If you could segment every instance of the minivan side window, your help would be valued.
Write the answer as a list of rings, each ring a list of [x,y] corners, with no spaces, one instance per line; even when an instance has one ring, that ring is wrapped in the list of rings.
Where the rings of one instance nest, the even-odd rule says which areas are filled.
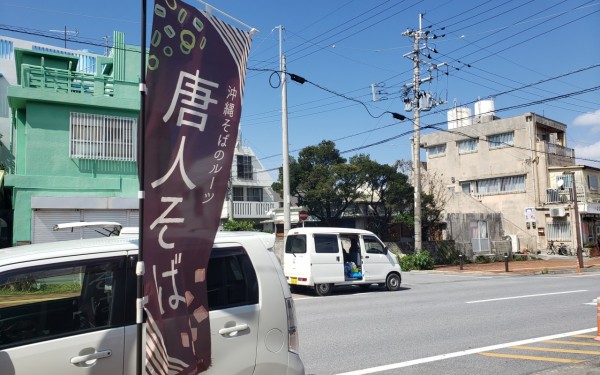
[[[336,234],[314,234],[315,249],[316,253],[338,253],[339,251],[338,238]]]
[[[213,249],[209,262],[207,270],[207,282],[208,302],[209,310],[219,310],[238,306],[258,304],[259,296],[259,292],[257,276],[250,259],[244,248],[240,247],[226,248]]]
[[[288,235],[286,242],[285,251],[287,253],[306,253],[306,235]]]
[[[376,238],[372,236],[364,236],[363,239],[365,246],[366,252],[370,254],[385,254],[385,252],[383,244]]]
[[[82,333],[124,325],[123,302],[125,284],[124,257],[56,264],[33,267],[27,267],[0,275],[0,350],[14,346],[33,343]]]

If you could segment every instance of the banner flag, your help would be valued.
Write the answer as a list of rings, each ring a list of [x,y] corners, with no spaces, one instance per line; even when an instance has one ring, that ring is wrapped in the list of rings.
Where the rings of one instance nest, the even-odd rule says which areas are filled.
[[[223,206],[237,138],[247,61],[251,39],[250,33],[236,28],[179,0],[155,0],[153,25],[146,77],[146,123],[144,137],[143,227],[142,246],[145,264],[144,287],[146,322],[146,374],[195,374],[205,370],[211,365],[211,342],[206,284],[206,269]]]

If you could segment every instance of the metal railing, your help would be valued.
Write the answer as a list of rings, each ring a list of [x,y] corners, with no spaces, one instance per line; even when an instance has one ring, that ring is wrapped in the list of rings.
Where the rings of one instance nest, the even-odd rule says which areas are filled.
[[[59,69],[26,64],[22,64],[21,69],[22,75],[21,86],[25,88],[36,88],[53,90],[56,92],[108,96],[114,96],[114,81],[112,77],[104,76],[97,76],[93,74],[79,72],[75,72],[65,69]]]

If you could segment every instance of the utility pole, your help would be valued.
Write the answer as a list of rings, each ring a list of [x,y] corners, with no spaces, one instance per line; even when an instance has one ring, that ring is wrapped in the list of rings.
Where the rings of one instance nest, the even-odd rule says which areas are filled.
[[[291,228],[290,219],[290,193],[289,170],[289,159],[288,124],[287,95],[286,62],[285,56],[282,52],[282,32],[284,28],[281,24],[275,28],[279,28],[279,46],[280,64],[282,91],[282,143],[283,163],[282,168],[283,190],[283,204],[284,228],[284,239]]]
[[[419,30],[407,30],[401,34],[413,39],[413,51],[403,55],[413,61],[413,83],[404,86],[408,89],[412,86],[413,100],[405,99],[405,109],[408,111],[413,111],[413,128],[412,149],[413,171],[414,201],[414,233],[415,239],[414,243],[415,251],[422,251],[422,222],[421,191],[422,193],[421,178],[420,141],[420,112],[430,110],[433,106],[444,103],[442,101],[436,102],[430,93],[420,92],[420,84],[431,80],[432,76],[422,79],[420,77],[420,54],[427,50],[433,52],[438,52],[427,46],[427,40],[437,38],[435,35],[430,35],[429,31],[424,32],[422,28],[422,21],[423,13],[419,14]],[[448,64],[444,63],[435,65],[436,64],[427,63],[430,65],[429,72],[439,67]],[[421,40],[424,42],[422,46],[420,44]],[[430,57],[429,52],[425,56]]]

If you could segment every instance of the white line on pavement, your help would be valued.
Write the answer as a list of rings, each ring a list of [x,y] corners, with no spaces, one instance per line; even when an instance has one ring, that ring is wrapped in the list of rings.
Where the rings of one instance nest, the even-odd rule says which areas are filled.
[[[525,345],[537,342],[556,339],[576,335],[592,332],[597,330],[597,327],[576,331],[553,335],[500,344],[477,348],[434,356],[413,360],[391,364],[374,367],[337,374],[338,375],[363,375],[392,370],[405,367],[432,362],[453,358],[489,351],[501,349],[513,346]]]
[[[470,301],[464,302],[468,304],[487,302],[490,302],[504,300],[516,299],[525,298],[554,295],[565,294],[584,292],[586,292],[589,290],[575,290],[573,291],[567,291],[561,292],[547,293],[530,295],[526,295],[509,297],[482,300]]]

